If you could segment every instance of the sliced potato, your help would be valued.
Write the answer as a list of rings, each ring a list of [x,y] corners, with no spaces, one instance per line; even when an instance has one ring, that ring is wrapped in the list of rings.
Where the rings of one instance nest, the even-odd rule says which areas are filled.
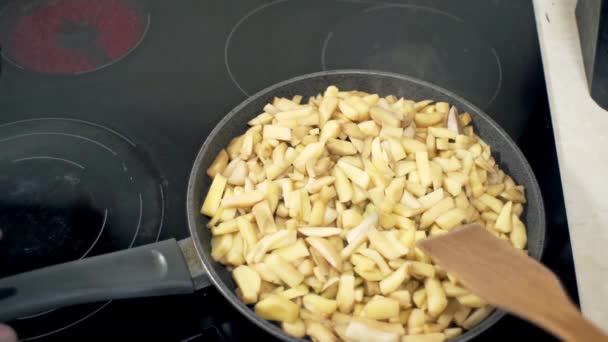
[[[279,295],[273,295],[268,296],[257,303],[254,308],[256,314],[265,319],[270,320],[292,323],[298,319],[299,315],[300,307],[296,304],[288,299]]]
[[[308,294],[303,297],[303,304],[305,308],[313,312],[323,313],[321,314],[329,315],[336,311],[338,305],[336,301],[328,299],[318,295],[312,294]]]
[[[301,227],[303,228],[298,228],[298,232],[304,236],[327,237],[339,235],[342,233],[342,229],[333,227]]]
[[[314,163],[321,155],[325,150],[325,146],[324,142],[313,143],[309,144],[304,148],[293,162],[293,165],[296,170],[303,172],[305,169],[306,164],[310,162],[314,164]]]
[[[222,149],[218,154],[210,166],[207,170],[207,174],[210,178],[214,179],[214,178],[217,174],[221,174],[225,169],[229,161],[229,156],[225,149]],[[204,213],[202,213],[206,215],[208,214]]]
[[[449,230],[461,224],[466,218],[466,213],[462,209],[458,208],[453,208],[442,214],[434,221],[443,229]]]
[[[306,334],[312,337],[313,340],[319,342],[331,342],[338,341],[337,339],[330,329],[326,327],[322,324],[314,321],[307,321],[306,324]]]
[[[509,233],[512,229],[512,207],[513,203],[509,200],[502,208],[495,223],[494,228],[504,233]]]
[[[251,207],[264,199],[265,195],[264,191],[260,190],[255,190],[253,191],[244,193],[230,197],[222,199],[221,202],[221,206],[224,208],[246,208]]]
[[[497,213],[500,213],[502,209],[503,205],[503,203],[498,199],[485,193],[479,197],[479,201],[481,202]]]
[[[397,290],[401,285],[409,276],[407,269],[408,269],[408,264],[404,264],[387,277],[385,279],[381,280],[379,284],[381,293],[384,295],[388,295],[393,292]]]
[[[400,127],[400,121],[398,117],[392,112],[388,110],[378,106],[374,106],[370,108],[370,116],[378,125],[382,126],[387,125],[385,126]]]
[[[327,262],[335,268],[340,270],[342,266],[342,258],[338,250],[326,239],[319,237],[315,237],[311,236],[311,237],[306,238],[306,242],[328,261]]]
[[[526,230],[524,225],[521,221],[516,215],[512,215],[512,230],[510,236],[511,243],[518,249],[524,249],[527,243],[527,235]]]
[[[292,138],[291,129],[287,127],[278,126],[274,125],[263,125],[263,139],[273,139],[287,141],[291,141]]]
[[[372,319],[381,320],[393,318],[398,317],[399,313],[399,302],[394,299],[378,295],[376,295],[364,306],[362,314],[366,317]]]
[[[234,269],[232,273],[234,279],[237,285],[241,291],[242,297],[245,303],[249,304],[257,302],[261,284],[261,279],[257,272],[252,268],[248,266],[242,265]]]
[[[434,223],[437,218],[454,207],[454,200],[450,197],[446,197],[439,201],[432,207],[423,213],[420,219],[420,228],[428,228]]]
[[[269,232],[273,232],[277,230],[273,215],[268,200],[263,200],[252,207],[252,212],[258,227],[262,233]]]
[[[435,275],[435,270],[434,266],[426,263],[415,261],[410,263],[409,270],[410,274],[418,278],[433,278]]]
[[[397,241],[391,241],[382,233],[375,229],[370,229],[367,233],[368,238],[372,247],[386,258],[390,260],[391,259],[395,259],[407,254],[408,254],[409,250],[404,246],[400,246],[393,244]]]
[[[399,333],[378,328],[379,322],[370,321],[359,318],[353,318],[349,323],[344,334],[349,339],[353,341],[364,342],[372,341],[387,342],[399,342]]]
[[[226,254],[231,250],[233,242],[233,234],[224,234],[226,235],[221,235],[217,237],[213,237],[211,240],[212,251],[211,256],[215,261],[219,261],[223,260]]]
[[[474,294],[470,293],[465,295],[457,297],[458,302],[465,306],[475,308],[481,308],[487,306],[488,304],[485,300]]]
[[[309,251],[303,239],[298,239],[296,243],[279,248],[274,251],[273,254],[276,254],[282,257],[285,261],[289,262],[293,262],[299,259],[307,257],[310,255]]]
[[[416,122],[417,127],[427,127],[435,125],[439,123],[444,119],[444,115],[442,113],[438,113],[434,112],[435,113],[421,114],[416,114],[414,118],[415,124]]]
[[[304,277],[294,266],[286,261],[278,255],[274,254],[270,254],[265,258],[265,262],[273,273],[277,275],[284,283],[291,287],[295,287],[303,281]]]
[[[248,122],[249,128],[220,151],[206,172],[213,179],[200,213],[210,217],[207,225],[211,233],[211,258],[232,268],[237,296],[246,303],[255,305],[255,311],[263,318],[279,321],[283,330],[292,336],[320,341],[383,341],[434,342],[456,337],[488,316],[492,310],[483,299],[470,292],[450,274],[432,263],[431,258],[415,246],[417,241],[442,234],[466,222],[483,223],[489,232],[523,250],[527,243],[526,227],[520,219],[526,202],[524,188],[501,170],[492,155],[490,146],[476,135],[468,113],[461,114],[447,102],[415,101],[393,96],[384,97],[359,91],[344,91],[331,85],[323,93],[304,100],[300,95],[274,99],[264,107],[264,111]]]
[[[306,335],[306,328],[305,324],[303,320],[298,319],[293,322],[282,322],[281,324],[281,328],[288,334],[295,337],[302,338]]]
[[[359,186],[364,189],[367,189],[368,185],[369,185],[370,179],[367,173],[356,167],[342,160],[339,160],[337,165],[341,168],[349,179],[355,184]]]
[[[429,314],[434,317],[438,317],[446,308],[448,304],[448,300],[441,284],[438,279],[428,278],[425,281],[425,287],[427,295],[427,302]]]
[[[475,310],[466,318],[462,324],[461,324],[463,328],[468,329],[470,329],[478,324],[490,314],[493,310],[493,308],[489,306],[485,306]]]
[[[340,202],[346,202],[350,201],[353,197],[353,187],[348,178],[345,172],[340,168],[334,168],[335,185],[337,194]]]
[[[327,148],[329,152],[338,155],[346,156],[349,155],[353,155],[358,152],[354,145],[350,142],[344,140],[336,139],[329,139],[326,144],[327,144]]]
[[[227,179],[218,173],[216,174],[210,187],[206,197],[201,208],[201,213],[208,216],[214,216],[220,206],[222,200],[222,196],[225,189],[227,183]]]
[[[344,313],[348,313],[352,310],[355,300],[355,277],[351,274],[344,274],[340,276],[339,284],[336,299],[340,312]]]

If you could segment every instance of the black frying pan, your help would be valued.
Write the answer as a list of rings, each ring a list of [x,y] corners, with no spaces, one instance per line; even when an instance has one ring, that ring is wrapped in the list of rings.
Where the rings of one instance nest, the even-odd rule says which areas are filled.
[[[296,94],[309,96],[322,93],[328,85],[336,85],[342,89],[354,89],[384,95],[390,94],[418,100],[429,99],[448,102],[471,114],[477,134],[492,147],[493,154],[502,169],[514,178],[517,183],[525,185],[528,201],[522,218],[528,229],[528,251],[533,258],[540,259],[543,250],[545,235],[545,212],[538,184],[528,163],[521,152],[505,131],[479,109],[457,95],[429,83],[401,75],[383,72],[352,70],[337,70],[306,75],[285,81],[265,89],[246,100],[224,117],[207,138],[197,156],[190,176],[186,207],[191,238],[179,241],[172,239],[136,248],[45,268],[5,278],[0,280],[0,321],[5,321],[37,312],[62,306],[111,299],[190,293],[197,289],[213,284],[233,306],[259,326],[275,336],[286,341],[296,341],[300,340],[286,334],[276,325],[257,316],[252,309],[241,302],[235,295],[235,285],[229,271],[211,258],[210,231],[206,227],[208,219],[198,213],[210,184],[206,170],[220,150],[226,146],[233,137],[243,133],[249,120],[261,112],[264,105],[276,97],[291,97]],[[453,340],[461,342],[470,340],[495,323],[505,314],[497,310],[481,323]]]

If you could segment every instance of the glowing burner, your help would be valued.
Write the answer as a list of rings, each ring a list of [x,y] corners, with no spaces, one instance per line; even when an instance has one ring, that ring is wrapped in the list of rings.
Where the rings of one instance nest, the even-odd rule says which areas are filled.
[[[144,37],[149,24],[149,16],[139,2],[120,0],[54,0],[56,1],[16,2],[5,9],[0,18],[0,41],[4,47],[3,56],[20,68],[38,72],[56,74],[74,74],[92,71],[114,63],[132,51]]]

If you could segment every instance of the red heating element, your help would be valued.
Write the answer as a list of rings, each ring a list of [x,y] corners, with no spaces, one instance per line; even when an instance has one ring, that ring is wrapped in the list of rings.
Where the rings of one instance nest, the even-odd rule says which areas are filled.
[[[9,36],[5,52],[8,58],[21,67],[38,72],[58,74],[70,74],[90,71],[111,63],[127,54],[138,43],[145,31],[145,18],[141,10],[119,0],[59,0],[47,2],[32,9],[17,19]]]

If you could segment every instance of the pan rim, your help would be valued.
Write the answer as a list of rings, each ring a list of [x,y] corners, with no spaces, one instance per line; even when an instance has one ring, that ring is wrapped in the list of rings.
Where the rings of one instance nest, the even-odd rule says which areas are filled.
[[[540,215],[537,229],[540,231],[540,237],[532,250],[539,251],[531,256],[537,260],[541,260],[544,251],[546,236],[546,214],[541,191],[536,176],[524,154],[506,131],[493,119],[481,109],[459,95],[451,91],[432,83],[409,76],[385,71],[354,69],[336,69],[300,75],[274,84],[263,89],[248,97],[231,110],[220,120],[209,134],[197,154],[189,178],[187,190],[187,206],[186,206],[188,226],[197,253],[209,278],[217,289],[237,310],[251,321],[277,338],[288,341],[307,341],[288,335],[278,326],[258,316],[229,289],[222,285],[222,280],[211,266],[202,249],[202,243],[196,228],[196,223],[199,213],[193,207],[195,185],[201,166],[201,162],[211,143],[212,138],[221,132],[226,123],[254,100],[295,82],[318,77],[341,75],[355,75],[388,77],[407,81],[431,89],[460,102],[471,108],[477,114],[481,116],[515,153],[525,174],[530,174],[532,191],[540,195],[534,197]],[[462,342],[469,341],[488,329],[506,315],[506,311],[496,309],[479,324],[458,337],[453,341]]]

